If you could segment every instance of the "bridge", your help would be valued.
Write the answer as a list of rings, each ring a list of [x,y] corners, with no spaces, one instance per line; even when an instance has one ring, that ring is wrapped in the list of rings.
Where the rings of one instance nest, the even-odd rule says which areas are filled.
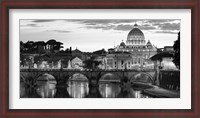
[[[109,75],[110,75],[121,82],[125,81],[125,80],[133,82],[136,81],[140,81],[139,77],[142,76],[144,77],[145,76],[147,80],[144,80],[154,84],[155,84],[157,79],[156,78],[156,72],[155,70],[147,71],[128,70],[78,70],[52,69],[21,69],[20,72],[20,81],[22,81],[26,83],[34,85],[39,77],[46,73],[52,75],[56,80],[58,84],[61,83],[66,83],[69,79],[71,77],[76,74],[81,74],[85,76],[88,80],[89,81],[89,85],[96,86],[94,85],[98,85],[99,80]]]

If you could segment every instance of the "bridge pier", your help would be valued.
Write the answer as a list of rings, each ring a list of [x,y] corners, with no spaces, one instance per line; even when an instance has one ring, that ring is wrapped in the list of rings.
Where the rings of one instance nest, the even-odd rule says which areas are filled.
[[[95,77],[91,77],[90,79],[89,77],[89,86],[92,87],[98,87],[99,85],[98,86],[99,80],[99,79]]]

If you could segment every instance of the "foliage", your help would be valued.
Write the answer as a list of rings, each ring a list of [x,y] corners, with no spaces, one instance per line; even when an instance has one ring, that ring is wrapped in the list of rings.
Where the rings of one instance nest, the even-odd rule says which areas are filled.
[[[180,69],[180,31],[178,34],[178,38],[174,43],[173,47],[175,52],[173,57],[173,61],[177,68]]]
[[[102,63],[100,61],[96,61],[93,59],[89,59],[85,61],[84,62],[84,68],[91,69],[97,69],[99,64]]]
[[[154,61],[158,60],[158,61],[162,62],[162,59],[165,57],[174,57],[172,56],[174,55],[169,52],[161,52],[157,54],[156,54],[150,58],[150,59]]]
[[[53,39],[49,40],[47,42],[41,41],[34,42],[32,41],[28,41],[24,43],[25,42],[20,41],[20,52],[23,53],[44,53],[45,51],[46,50],[47,50],[47,45],[49,46],[48,48],[51,48],[49,49],[48,50],[52,51],[50,52],[61,51],[59,50],[63,48],[63,43],[57,41]]]
[[[98,50],[93,52],[93,54],[100,54],[98,55],[102,54],[106,54],[106,53],[105,49],[101,49],[103,50]]]

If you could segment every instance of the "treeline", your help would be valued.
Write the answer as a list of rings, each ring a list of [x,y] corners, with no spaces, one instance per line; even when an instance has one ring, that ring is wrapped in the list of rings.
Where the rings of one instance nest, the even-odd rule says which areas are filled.
[[[20,41],[20,52],[23,53],[42,53],[49,52],[53,53],[56,52],[60,52],[63,47],[63,43],[55,40],[53,39],[49,40],[47,42],[41,41],[35,41],[37,42],[32,41],[28,41],[24,43],[23,41]],[[72,50],[69,49],[64,50],[68,52]],[[63,50],[62,51],[63,53]]]

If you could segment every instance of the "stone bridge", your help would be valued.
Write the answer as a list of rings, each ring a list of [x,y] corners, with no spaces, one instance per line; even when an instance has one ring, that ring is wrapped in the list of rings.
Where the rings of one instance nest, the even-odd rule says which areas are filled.
[[[61,83],[66,83],[70,77],[71,77],[75,74],[81,74],[88,78],[89,84],[90,85],[98,85],[99,80],[103,77],[104,77],[108,74],[113,76],[113,77],[117,79],[121,82],[125,80],[133,81],[137,81],[138,80],[138,76],[140,76],[142,75],[147,77],[152,84],[155,84],[156,82],[156,71],[153,70],[149,71],[145,71],[127,70],[74,70],[56,69],[21,69],[20,72],[20,81],[24,81],[24,82],[29,84],[34,85],[39,77],[46,73],[51,75],[54,76],[58,84]]]

